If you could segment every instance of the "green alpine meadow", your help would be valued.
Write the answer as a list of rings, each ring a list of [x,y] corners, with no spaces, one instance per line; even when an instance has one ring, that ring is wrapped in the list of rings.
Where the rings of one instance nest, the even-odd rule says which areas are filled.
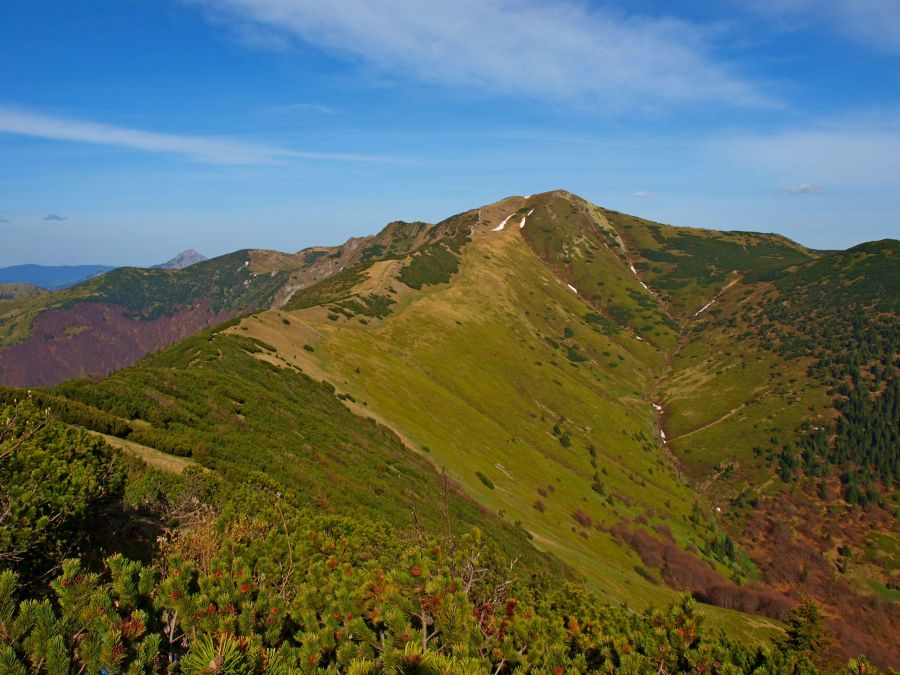
[[[608,673],[878,673],[900,668],[900,377],[900,242],[886,238],[835,251],[807,248],[781,235],[670,226],[601,207],[563,189],[479,205],[437,223],[392,221],[378,234],[292,253],[249,248],[174,269],[116,268],[55,292],[20,283],[0,286],[0,629],[0,672],[5,675],[383,673],[543,674]]]

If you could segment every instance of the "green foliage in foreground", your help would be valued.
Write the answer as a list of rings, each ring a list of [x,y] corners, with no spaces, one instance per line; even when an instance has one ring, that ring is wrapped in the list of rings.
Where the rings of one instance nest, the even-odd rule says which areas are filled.
[[[13,572],[0,573],[0,672],[14,673],[366,673],[630,672],[807,673],[815,670],[802,652],[749,650],[722,637],[705,633],[695,602],[685,595],[667,609],[635,614],[622,607],[602,605],[578,586],[542,590],[533,580],[516,578],[514,567],[476,532],[458,539],[401,538],[385,524],[285,510],[286,503],[274,495],[244,489],[218,517],[197,521],[171,537],[165,558],[150,568],[116,555],[107,559],[103,574],[88,571],[76,560],[66,560],[48,598],[19,600]]]
[[[30,399],[25,399],[12,406],[0,406],[0,564],[50,558],[67,548],[86,519],[102,504],[121,491],[124,473],[111,448],[104,442],[80,430],[76,431],[49,418],[49,412],[38,409]]]
[[[751,650],[720,635],[706,633],[694,600],[684,595],[666,609],[634,614],[625,607],[604,605],[578,584],[553,584],[542,574],[522,569],[477,529],[457,536],[450,510],[445,511],[446,531],[441,537],[430,536],[420,524],[408,532],[379,520],[326,514],[259,473],[249,473],[241,483],[230,482],[214,472],[190,471],[180,476],[133,465],[121,502],[123,509],[143,510],[169,523],[154,559],[142,564],[117,554],[107,557],[101,571],[78,559],[61,560],[61,573],[45,588],[19,585],[19,575],[31,571],[29,562],[9,561],[0,572],[0,672],[10,675],[96,673],[465,673],[698,672],[815,673],[809,652],[819,644],[817,615],[797,614],[782,648]],[[36,424],[10,427],[5,446],[20,448],[39,436],[34,429],[60,434],[65,426],[36,418]],[[68,457],[80,447],[81,435],[49,435],[48,453]],[[18,456],[25,472],[47,462],[39,453]],[[33,414],[27,402],[8,412]],[[97,447],[103,457],[116,457],[107,447]]]

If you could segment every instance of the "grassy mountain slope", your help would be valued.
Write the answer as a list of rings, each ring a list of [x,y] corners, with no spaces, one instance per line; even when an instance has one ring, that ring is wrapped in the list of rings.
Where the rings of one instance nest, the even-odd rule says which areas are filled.
[[[62,420],[106,434],[117,445],[138,445],[137,455],[154,450],[188,458],[235,483],[262,476],[275,486],[328,513],[359,514],[406,529],[417,517],[432,533],[444,530],[449,520],[457,532],[480,526],[497,545],[522,561],[524,568],[567,574],[564,566],[534,551],[521,530],[483,512],[451,482],[446,483],[427,460],[408,450],[391,431],[346,409],[330,385],[316,382],[293,368],[274,366],[258,356],[278,357],[269,345],[242,335],[206,331],[97,382],[73,379],[38,398]],[[25,395],[21,390],[5,390],[4,400]]]
[[[478,500],[529,529],[537,544],[573,565],[606,598],[648,604],[668,592],[616,529],[622,527],[670,533],[681,549],[705,547],[715,528],[695,522],[710,519],[702,498],[678,480],[677,471],[657,441],[651,404],[644,396],[654,382],[651,365],[659,359],[659,351],[603,315],[559,279],[531,251],[518,226],[493,231],[506,216],[521,210],[522,198],[512,198],[436,225],[434,239],[452,265],[431,254],[423,265],[420,254],[352,270],[305,289],[280,312],[266,312],[247,319],[230,331],[255,337],[277,348],[277,356],[259,355],[283,367],[289,365],[333,384],[351,408],[387,423],[412,446],[445,470]],[[469,240],[456,253],[445,243],[467,232]],[[404,284],[402,278],[432,280],[416,289]],[[537,208],[524,227],[541,222]],[[553,195],[535,197],[553,208]],[[374,312],[371,298],[385,298]],[[727,568],[708,558],[725,575]],[[767,620],[751,619],[758,629]]]
[[[521,216],[527,215],[526,226],[520,230],[526,241],[559,278],[576,288],[579,294],[617,326],[630,332],[661,350],[671,347],[677,339],[677,325],[664,306],[636,272],[621,234],[602,209],[563,190],[530,197],[521,208]],[[522,223],[517,212],[515,226]]]
[[[398,221],[389,224],[377,235],[350,239],[341,246],[333,247],[310,247],[289,258],[301,260],[303,264],[292,272],[272,303],[273,307],[282,307],[296,295],[299,290],[306,288],[328,277],[347,277],[358,265],[365,265],[377,260],[390,259],[404,256],[422,244],[429,225],[421,222],[409,223]],[[346,269],[348,274],[341,276]]]
[[[780,235],[743,232],[728,232],[664,225],[602,208],[602,213],[620,234],[625,248],[637,271],[675,318],[680,321],[693,316],[733,282],[740,279],[750,283],[769,277],[786,268],[809,261],[818,254]]]
[[[823,290],[837,280],[809,269],[852,270],[852,264],[813,252],[775,235],[716,232],[669,227],[599,209],[562,191],[511,199],[452,218],[434,227],[437,251],[353,267],[296,295],[285,307],[288,313],[264,313],[238,327],[276,346],[283,361],[334,384],[353,408],[385,421],[480,500],[529,530],[538,542],[585,574],[605,597],[648,603],[662,591],[647,581],[648,554],[632,531],[671,532],[679,550],[692,550],[722,572],[746,583],[759,574],[782,592],[798,588],[773,569],[781,542],[759,534],[754,514],[731,503],[751,489],[775,499],[785,495],[785,484],[774,479],[772,462],[741,461],[781,431],[793,435],[810,417],[832,415],[828,385],[806,373],[815,360],[810,353],[790,357],[747,336],[753,322],[724,314],[731,307],[772,313],[772,293],[814,282]],[[892,639],[884,620],[892,610],[874,607],[861,613],[832,605],[832,623],[849,648],[878,653],[878,640]],[[841,596],[850,605],[870,602],[872,583],[891,587],[890,562]],[[875,529],[873,538],[857,541],[861,549],[892,535],[890,520],[878,515],[846,519]],[[804,587],[822,600],[837,581],[820,569]],[[874,265],[885,284],[871,287],[872,297],[885,297],[892,284],[882,261]],[[728,543],[721,527],[753,552],[762,569]],[[856,619],[864,619],[875,640],[847,630]],[[810,309],[808,301],[786,324],[802,327]],[[666,563],[649,573],[650,579],[677,577]],[[896,327],[895,308],[887,308],[884,320]],[[834,297],[835,311],[846,310],[846,298]],[[440,240],[455,241],[450,233],[467,238],[453,247]],[[708,323],[724,326],[722,333],[706,329]]]
[[[453,520],[487,529],[509,554],[524,556],[526,568],[561,571],[558,558],[606,600],[652,607],[682,588],[719,607],[708,608],[714,623],[751,642],[776,633],[778,623],[802,590],[826,605],[826,620],[848,655],[864,652],[890,665],[898,615],[890,593],[896,586],[897,308],[897,242],[877,242],[836,254],[813,252],[775,235],[673,228],[600,208],[564,191],[506,199],[437,223],[391,223],[380,235],[298,253],[238,252],[218,279],[220,308],[248,300],[272,308],[179,344],[101,382],[78,381],[58,386],[50,401],[70,420],[144,448],[187,456],[237,482],[257,470],[324,510],[356,511],[400,525],[415,511],[432,527],[441,527],[442,470],[453,487]],[[200,292],[217,274],[206,274],[170,290],[136,277],[103,292],[129,302],[136,322]]]

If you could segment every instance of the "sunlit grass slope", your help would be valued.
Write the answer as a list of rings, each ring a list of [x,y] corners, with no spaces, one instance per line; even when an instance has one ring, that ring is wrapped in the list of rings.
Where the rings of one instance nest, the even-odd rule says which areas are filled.
[[[578,277],[562,277],[540,260],[522,234],[548,220],[564,197],[542,194],[531,201],[516,197],[454,218],[440,226],[467,235],[455,274],[413,290],[399,279],[416,258],[379,262],[308,289],[298,310],[261,313],[229,330],[257,338],[275,349],[257,356],[285,368],[294,367],[333,384],[351,409],[385,422],[424,456],[443,469],[480,502],[530,532],[536,544],[574,566],[603,597],[644,607],[671,594],[663,583],[650,583],[637,555],[607,529],[623,521],[668,527],[683,547],[702,544],[702,534],[688,519],[695,502],[704,500],[681,481],[657,439],[653,409],[644,394],[653,386],[653,367],[661,358],[659,350],[632,330],[611,320],[575,286]],[[610,297],[630,297],[617,286],[640,287],[621,259],[609,258],[615,270],[608,283]],[[389,299],[382,312],[367,311],[362,300],[373,295]],[[713,610],[717,616],[740,622],[736,614]],[[660,339],[674,334],[660,323]],[[768,620],[753,618],[754,625],[772,625]],[[548,213],[538,218],[542,202]],[[608,254],[594,250],[595,259]],[[502,230],[495,229],[511,214]]]
[[[244,337],[206,331],[100,381],[75,380],[42,394],[41,402],[65,420],[106,434],[113,444],[158,465],[164,455],[175,461],[163,468],[177,470],[186,463],[178,454],[215,471],[230,481],[268,484],[273,491],[288,490],[306,500],[310,506],[329,513],[360,514],[409,532],[417,520],[430,533],[444,533],[449,526],[459,535],[476,526],[512,556],[522,559],[522,573],[549,572],[564,578],[568,573],[565,566],[534,550],[522,529],[487,513],[440,476],[428,461],[406,448],[394,433],[370,419],[362,419],[342,405],[329,384],[316,382],[293,368],[276,367],[256,357],[269,352],[269,345]],[[4,390],[5,398],[22,394],[13,390]]]

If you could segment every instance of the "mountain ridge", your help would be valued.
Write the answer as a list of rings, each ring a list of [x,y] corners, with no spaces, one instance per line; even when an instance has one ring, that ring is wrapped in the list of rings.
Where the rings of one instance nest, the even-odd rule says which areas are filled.
[[[197,377],[212,391],[225,385],[216,369],[201,366],[227,352],[231,371],[259,361],[280,377],[309,376],[353,413],[391,428],[409,452],[432,465],[480,507],[521,529],[537,548],[571,566],[602,599],[650,606],[682,589],[709,603],[710,620],[744,639],[775,634],[802,590],[820,601],[845,657],[863,652],[884,665],[896,663],[883,646],[894,642],[897,608],[888,601],[896,573],[890,547],[880,543],[896,534],[890,515],[897,502],[889,453],[896,424],[896,306],[897,242],[876,242],[837,253],[814,252],[778,235],[674,228],[601,208],[563,190],[508,198],[431,223],[390,223],[380,234],[293,253],[244,250],[179,271],[120,271],[88,284],[69,300],[117,301],[124,317],[138,325],[163,318],[217,289],[217,308],[234,312],[235,321],[199,338],[191,338],[101,382],[75,381],[56,388],[60,396],[125,420],[128,437],[154,449],[193,453],[213,469],[220,462],[202,448],[239,452],[214,430],[230,404],[210,412],[190,387]],[[858,423],[878,432],[872,456],[861,453],[853,430]],[[173,358],[186,379],[168,385]],[[811,530],[802,517],[816,513],[818,525]],[[188,432],[191,427],[209,429],[201,439]],[[243,399],[232,385],[229,400]],[[841,360],[848,352],[865,361]],[[309,461],[302,452],[290,462]]]
[[[777,235],[736,232],[713,233],[708,240],[698,240],[703,232],[619,219],[621,243],[614,242],[615,237],[595,215],[592,208],[574,195],[556,192],[524,198],[514,197],[445,220],[443,227],[469,233],[471,240],[462,246],[472,258],[468,267],[471,271],[472,260],[493,260],[498,253],[490,248],[481,249],[476,245],[479,240],[491,248],[494,240],[522,241],[554,271],[552,283],[548,277],[529,283],[527,287],[536,290],[540,284],[555,283],[564,293],[552,301],[556,305],[568,305],[566,298],[578,299],[591,306],[593,313],[581,309],[581,318],[595,330],[608,336],[617,349],[597,350],[626,360],[598,361],[575,326],[571,336],[559,332],[559,323],[551,324],[537,332],[538,341],[554,344],[571,366],[583,368],[592,364],[607,371],[606,377],[615,381],[624,364],[632,363],[643,372],[643,381],[630,396],[653,410],[648,437],[654,438],[663,456],[680,464],[687,462],[693,484],[713,499],[704,516],[718,522],[735,536],[740,532],[741,508],[732,505],[748,499],[744,492],[731,490],[723,501],[717,490],[729,475],[756,475],[760,484],[764,484],[768,469],[761,463],[749,474],[735,462],[712,459],[696,463],[706,438],[715,439],[719,429],[723,429],[749,411],[760,405],[764,415],[776,415],[770,423],[772,429],[788,422],[787,432],[789,436],[802,433],[798,426],[804,412],[792,404],[794,396],[806,397],[807,404],[825,413],[832,405],[816,383],[792,384],[801,374],[794,364],[766,351],[754,353],[753,359],[758,363],[774,366],[774,380],[758,366],[751,366],[749,360],[743,370],[728,365],[723,372],[720,365],[697,371],[702,381],[709,381],[715,389],[698,389],[698,398],[687,407],[672,398],[673,387],[684,388],[680,383],[691,371],[685,370],[676,362],[677,369],[671,372],[670,359],[693,358],[689,349],[683,356],[676,356],[685,349],[679,345],[684,341],[705,352],[710,348],[704,344],[703,326],[717,317],[721,307],[745,296],[749,289],[764,290],[808,266],[818,269],[831,264],[841,265],[829,255],[811,251]],[[433,456],[445,442],[434,439],[434,429],[460,429],[473,425],[479,430],[465,444],[478,448],[491,433],[467,415],[452,417],[453,403],[437,390],[430,389],[424,380],[417,379],[412,387],[408,377],[428,366],[431,380],[448,383],[454,380],[449,371],[435,370],[441,363],[459,369],[466,360],[466,353],[476,352],[494,361],[501,352],[498,344],[493,354],[484,353],[483,347],[492,343],[490,335],[483,335],[478,343],[443,354],[436,364],[434,355],[428,355],[413,343],[409,343],[409,360],[394,362],[394,356],[407,342],[392,332],[381,347],[373,349],[372,340],[386,326],[401,319],[394,319],[395,313],[405,317],[416,307],[424,307],[439,295],[455,293],[465,278],[467,264],[459,260],[458,274],[452,265],[430,264],[427,273],[416,273],[415,280],[426,279],[411,290],[404,290],[404,273],[409,280],[408,270],[426,257],[419,252],[402,261],[383,261],[375,263],[365,272],[353,271],[343,279],[326,280],[301,292],[302,301],[293,300],[285,305],[286,314],[261,315],[253,320],[246,320],[232,331],[245,330],[276,348],[278,356],[270,362],[284,366],[285,362],[332,383],[347,399],[367,402],[366,411],[373,412],[373,395],[379,399],[375,411],[379,419],[408,434],[413,428],[426,437],[412,440],[412,447],[428,446]],[[874,653],[880,649],[867,633],[853,630],[852,625],[867,625],[871,634],[885,635],[884,615],[872,615],[859,595],[861,591],[856,580],[840,581],[843,606],[832,605],[833,611],[846,617],[843,621],[835,619],[835,630],[840,632],[843,643]],[[404,333],[411,331],[433,349],[447,338],[435,343],[435,329],[447,335],[457,331],[447,319],[453,317],[467,327],[473,319],[460,313],[467,300],[457,295],[454,300],[441,305],[441,311],[431,311],[426,322],[413,329],[409,319],[404,319]],[[485,489],[479,475],[473,479],[465,468],[477,459],[464,454],[456,460],[453,478],[468,486],[480,500],[486,499],[493,503],[494,488]],[[442,400],[431,415],[422,418],[412,408],[391,403],[391,399],[409,386],[427,399]],[[711,405],[710,392],[742,392],[741,377],[757,372],[759,391],[750,400],[729,402],[730,393],[721,397],[722,401]],[[497,466],[482,466],[477,470],[496,486],[507,483],[508,460],[498,456]],[[850,535],[849,524],[859,517],[846,514],[836,519],[825,517],[823,527],[840,527],[841,518],[845,518],[848,528],[841,528],[843,540],[851,547],[864,547],[864,542]],[[834,547],[820,550],[821,544],[810,538],[807,543],[788,549],[800,560],[810,555],[833,555]],[[829,584],[830,569],[826,566],[816,570],[817,581],[813,582],[811,571],[808,589],[822,599],[822,584]],[[394,372],[400,379],[374,387],[372,376],[359,376],[360,372],[380,372],[386,369]],[[781,487],[770,496],[760,495],[752,499],[767,499],[766,503],[777,504],[781,490],[790,489],[792,479],[783,474],[778,480]],[[519,495],[516,517],[533,521],[533,513],[527,499]],[[871,516],[862,516],[881,531],[891,531],[889,523],[877,509]],[[703,422],[690,422],[689,412],[703,409],[718,426]],[[478,284],[478,292],[483,294],[488,287],[500,288],[509,277],[505,276]],[[675,240],[676,245],[668,256],[659,254],[661,240]],[[509,275],[526,268],[524,260],[502,266]],[[874,574],[879,583],[889,583],[891,573],[888,567]],[[752,444],[742,441],[737,444],[746,456],[753,459]],[[443,463],[460,451],[443,449],[439,454]],[[540,380],[533,380],[522,392],[540,391]],[[782,573],[766,562],[768,572],[774,578],[783,578]],[[479,297],[479,308],[492,306],[488,296]],[[758,438],[763,431],[743,432],[748,440]],[[306,317],[298,327],[292,312],[300,312]],[[717,347],[728,364],[729,347]],[[501,306],[494,310],[497,316],[506,316],[509,312]],[[691,544],[702,549],[710,546],[709,542],[695,541]],[[789,575],[799,585],[798,565]],[[560,228],[551,226],[564,221],[568,223],[562,237]],[[472,394],[471,388],[464,388],[466,407]],[[540,236],[549,228],[551,240],[545,243]],[[445,246],[441,255],[449,257],[457,254]],[[600,215],[614,221],[616,216],[600,210]],[[548,508],[548,498],[540,497],[542,510]],[[503,399],[515,400],[520,395],[509,392]],[[509,374],[521,372],[522,366],[510,367]],[[563,559],[572,562],[572,551],[562,554]],[[284,342],[285,334],[295,334],[297,338]],[[537,434],[529,443],[541,447]],[[775,584],[785,591],[791,589],[781,581]],[[480,451],[484,457],[494,453],[486,448]],[[663,303],[676,310],[675,318]],[[642,558],[642,564],[652,561],[652,557]],[[745,459],[741,463],[750,466],[755,463]],[[670,470],[677,473],[678,467],[670,465]],[[570,310],[568,322],[575,320]],[[510,334],[508,340],[521,340]],[[524,364],[523,354],[516,362]],[[891,508],[889,496],[885,507]],[[508,503],[500,510],[510,510]],[[595,513],[588,520],[598,520]],[[289,321],[291,328],[282,328]],[[502,436],[495,441],[500,446]],[[565,522],[561,515],[557,523]],[[570,432],[569,443],[575,436]],[[606,527],[617,525],[611,521]],[[482,252],[473,254],[469,249]]]

